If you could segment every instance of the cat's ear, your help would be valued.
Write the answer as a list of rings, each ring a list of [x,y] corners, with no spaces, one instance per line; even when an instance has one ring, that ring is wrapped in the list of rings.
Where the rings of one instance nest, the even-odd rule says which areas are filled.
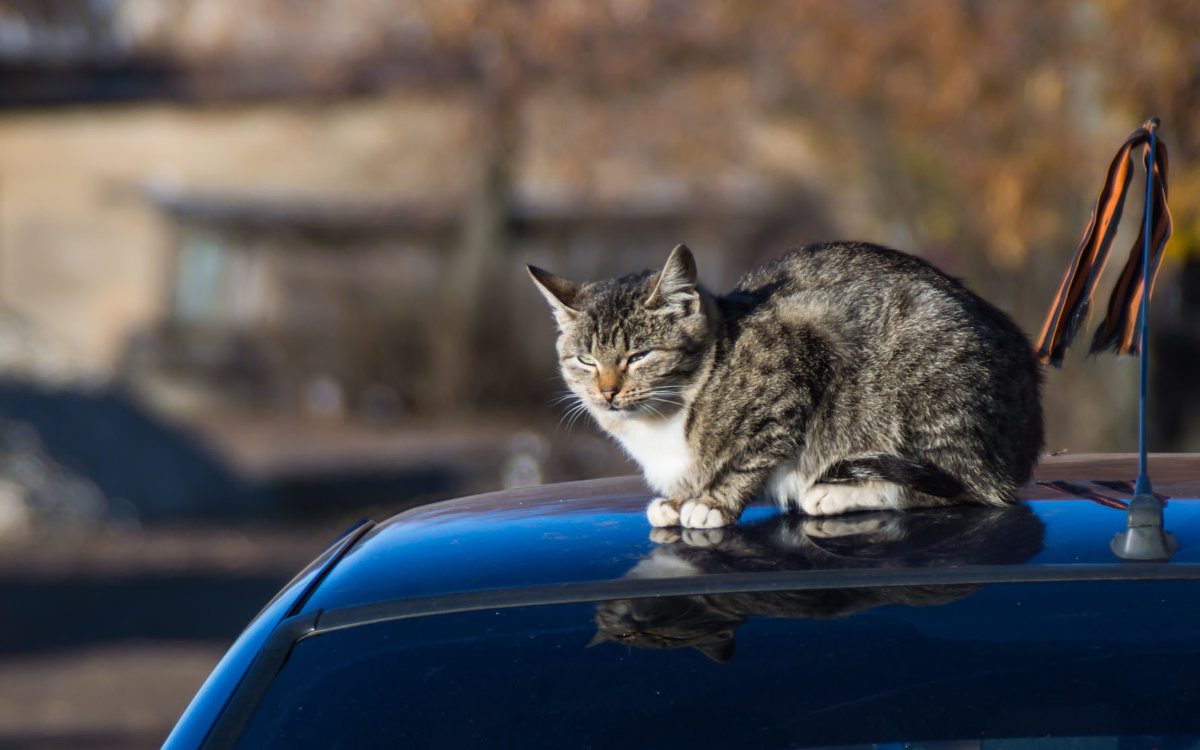
[[[692,646],[697,650],[717,663],[727,663],[733,658],[735,643],[733,633],[724,632],[715,635],[710,640]]]
[[[526,265],[528,273],[550,305],[560,326],[564,326],[578,315],[578,310],[573,306],[580,289],[575,283],[532,265]]]
[[[586,645],[585,648],[591,648],[605,642],[612,640],[610,636],[602,629],[598,629],[596,633]]]
[[[688,315],[699,311],[700,305],[697,270],[694,258],[690,250],[685,245],[681,244],[675,247],[659,275],[658,280],[653,290],[642,304],[649,309],[663,309],[682,308]]]

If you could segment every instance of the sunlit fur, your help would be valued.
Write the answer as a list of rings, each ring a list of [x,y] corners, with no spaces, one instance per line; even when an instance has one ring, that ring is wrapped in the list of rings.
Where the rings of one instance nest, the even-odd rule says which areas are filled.
[[[1007,316],[916,257],[866,244],[827,244],[802,248],[747,275],[729,295],[713,295],[698,285],[695,262],[686,247],[675,248],[663,269],[579,285],[533,267],[529,270],[560,325],[557,347],[563,379],[578,401],[576,412],[586,411],[641,465],[648,484],[662,496],[649,506],[654,525],[711,528],[735,522],[749,498],[760,492],[812,515],[963,502],[1005,505],[1028,477],[1043,442],[1038,373],[1029,342]],[[915,480],[926,473],[941,484]]]

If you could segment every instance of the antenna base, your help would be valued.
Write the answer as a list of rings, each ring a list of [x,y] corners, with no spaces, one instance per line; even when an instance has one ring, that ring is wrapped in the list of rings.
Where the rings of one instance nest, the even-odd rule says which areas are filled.
[[[1163,528],[1163,504],[1158,498],[1150,494],[1138,494],[1130,501],[1127,520],[1127,529],[1117,534],[1112,540],[1111,547],[1114,553],[1124,561],[1167,561],[1177,552],[1179,545],[1174,536]]]

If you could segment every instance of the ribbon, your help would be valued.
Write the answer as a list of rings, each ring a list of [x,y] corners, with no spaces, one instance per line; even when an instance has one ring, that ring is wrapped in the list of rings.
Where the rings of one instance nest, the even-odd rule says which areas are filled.
[[[1166,147],[1158,138],[1150,138],[1160,123],[1153,116],[1125,140],[1111,164],[1088,225],[1049,312],[1039,337],[1037,357],[1040,362],[1060,368],[1066,350],[1086,319],[1096,284],[1104,269],[1122,212],[1132,175],[1132,156],[1134,148],[1143,147],[1143,160],[1151,185],[1148,209],[1151,214],[1151,242],[1148,273],[1151,292],[1172,226],[1167,200],[1167,177],[1168,161]],[[1106,314],[1095,334],[1089,353],[1111,350],[1119,354],[1139,354],[1138,324],[1142,313],[1143,253],[1146,222],[1144,222],[1110,298]],[[1151,154],[1151,140],[1157,142]]]

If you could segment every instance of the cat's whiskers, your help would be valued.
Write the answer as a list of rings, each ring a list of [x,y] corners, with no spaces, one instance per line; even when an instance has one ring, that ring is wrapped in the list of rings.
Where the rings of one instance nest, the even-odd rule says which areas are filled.
[[[659,386],[651,389],[648,398],[655,401],[682,408],[686,408],[687,404],[683,399],[683,394],[687,386]]]
[[[581,402],[569,412],[569,417],[564,431],[569,431],[583,414],[588,413],[588,409],[587,405]]]
[[[572,392],[556,400],[559,403],[575,398],[576,402],[570,405],[563,414],[556,426],[556,431],[561,428],[565,431],[569,431],[582,414],[586,413],[588,409],[588,405],[576,394]]]
[[[564,390],[561,394],[554,398],[549,402],[551,406],[556,406],[570,400],[580,398],[577,394],[570,390]]]
[[[657,417],[662,418],[665,416],[650,402],[647,402],[643,408],[652,413]]]
[[[676,406],[681,407],[686,406],[686,403],[681,400],[670,398],[660,395],[655,394],[648,398],[651,400]]]
[[[652,387],[642,387],[628,390],[622,394],[622,410],[634,414],[641,411],[649,412],[659,418],[665,418],[665,414],[655,406],[657,402],[679,406],[683,405],[670,399],[661,398],[657,389]]]

